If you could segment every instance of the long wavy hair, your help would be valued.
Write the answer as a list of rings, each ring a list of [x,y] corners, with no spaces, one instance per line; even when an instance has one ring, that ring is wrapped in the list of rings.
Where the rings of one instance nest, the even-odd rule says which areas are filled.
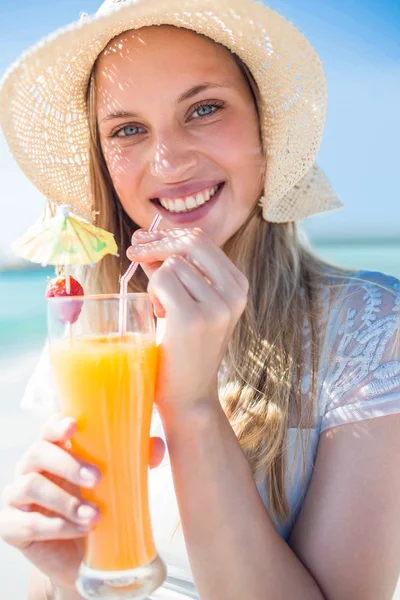
[[[303,474],[307,453],[308,433],[313,424],[320,343],[321,291],[327,284],[327,266],[337,282],[344,281],[348,271],[328,264],[315,255],[295,223],[269,223],[262,218],[261,207],[257,204],[243,225],[222,248],[226,254],[248,278],[250,284],[247,306],[234,332],[225,361],[224,383],[220,391],[221,402],[257,480],[266,477],[270,507],[280,521],[290,514],[285,489],[287,428],[295,426],[302,437]],[[132,235],[137,226],[123,210],[112,183],[101,148],[96,113],[96,86],[93,68],[87,91],[87,102],[90,131],[90,190],[93,207],[97,214],[96,224],[114,233],[120,252],[119,258],[108,256],[86,274],[86,288],[95,293],[118,292],[120,274],[124,272],[129,262],[125,255]],[[256,83],[249,70],[237,56],[233,56],[248,84],[259,112],[261,100]],[[130,291],[145,291],[147,286],[147,279],[139,269],[130,284]],[[301,389],[302,379],[306,374],[311,376],[311,390],[306,403]],[[309,334],[306,357],[304,332]]]

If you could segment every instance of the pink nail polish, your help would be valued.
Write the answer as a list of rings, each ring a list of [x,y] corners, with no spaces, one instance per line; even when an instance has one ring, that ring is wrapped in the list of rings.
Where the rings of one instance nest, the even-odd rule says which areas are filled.
[[[96,473],[92,470],[86,467],[81,467],[79,474],[81,479],[82,485],[85,487],[90,487],[94,486],[97,480],[97,478]]]
[[[137,241],[132,247],[131,246],[130,253],[131,253],[136,256],[136,255],[141,253],[143,250],[144,249],[142,245],[139,244],[141,243]]]
[[[151,232],[144,230],[139,230],[133,235],[138,239],[143,239],[141,240],[148,239],[153,236],[152,232]]]
[[[92,520],[96,517],[97,513],[95,509],[91,506],[86,504],[83,504],[78,508],[77,515],[80,520],[84,522],[88,522]]]

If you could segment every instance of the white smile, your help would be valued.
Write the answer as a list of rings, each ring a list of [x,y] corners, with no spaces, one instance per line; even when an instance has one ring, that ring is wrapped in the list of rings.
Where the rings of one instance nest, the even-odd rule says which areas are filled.
[[[161,205],[167,210],[175,213],[188,212],[196,209],[210,200],[220,188],[220,184],[210,188],[206,189],[194,195],[185,196],[185,197],[171,199],[167,198],[160,198],[158,199]]]

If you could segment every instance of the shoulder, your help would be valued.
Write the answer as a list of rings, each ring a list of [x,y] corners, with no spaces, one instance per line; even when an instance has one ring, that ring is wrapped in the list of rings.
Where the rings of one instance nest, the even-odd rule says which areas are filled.
[[[343,332],[343,328],[354,327],[355,324],[364,329],[370,326],[381,317],[390,316],[393,324],[396,320],[396,313],[400,313],[400,280],[395,277],[379,272],[361,270],[347,276],[339,281],[330,277],[327,287],[330,291],[329,296],[330,300],[327,317],[327,321],[333,334]],[[327,292],[324,298],[328,298]]]
[[[338,424],[400,411],[400,281],[394,277],[377,272],[360,271],[351,275],[335,294],[335,300],[331,304],[322,357],[321,371],[323,382],[320,399],[323,418],[321,430]]]
[[[346,293],[345,297],[355,292],[368,291],[375,290],[392,297],[398,299],[400,295],[400,280],[393,276],[380,272],[360,270],[350,275],[347,280],[347,284],[345,288]]]

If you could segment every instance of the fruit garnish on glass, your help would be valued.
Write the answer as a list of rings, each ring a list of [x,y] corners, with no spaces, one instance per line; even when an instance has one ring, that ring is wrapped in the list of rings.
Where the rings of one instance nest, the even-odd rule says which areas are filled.
[[[80,283],[76,279],[69,275],[69,286],[67,286],[67,279],[65,275],[61,275],[48,280],[45,295],[46,299],[58,297],[66,297],[71,296],[75,297],[84,295],[84,291]],[[68,323],[72,324],[77,321],[83,305],[82,301],[76,300],[69,303],[60,305],[58,319],[64,324]],[[67,287],[69,287],[69,292],[67,291]]]

